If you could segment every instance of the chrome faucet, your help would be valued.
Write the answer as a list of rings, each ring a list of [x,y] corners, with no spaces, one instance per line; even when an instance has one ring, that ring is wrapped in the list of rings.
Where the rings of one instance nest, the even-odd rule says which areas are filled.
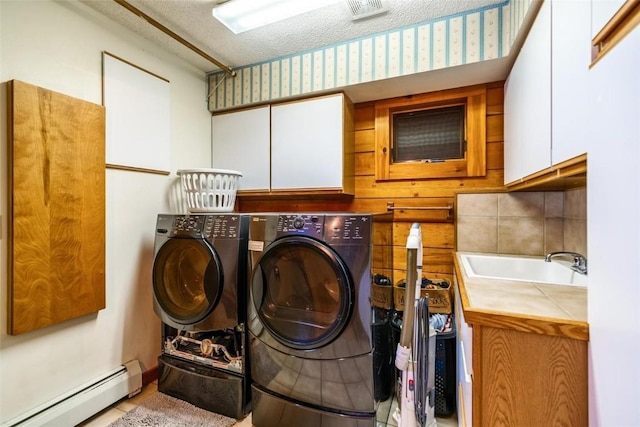
[[[584,256],[580,254],[575,252],[570,252],[561,251],[557,252],[553,252],[546,255],[545,260],[547,262],[551,262],[552,258],[560,256],[571,257],[573,258],[573,264],[569,267],[573,270],[583,275],[587,275],[587,260]]]

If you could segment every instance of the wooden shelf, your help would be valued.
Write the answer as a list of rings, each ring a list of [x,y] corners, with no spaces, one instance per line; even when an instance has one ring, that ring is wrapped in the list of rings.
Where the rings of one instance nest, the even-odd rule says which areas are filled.
[[[582,155],[523,178],[505,185],[508,191],[560,191],[569,189],[586,187],[587,165],[587,154]]]
[[[242,199],[292,199],[301,198],[324,199],[352,199],[355,197],[351,194],[347,194],[339,189],[311,189],[307,190],[284,190],[262,191],[238,190],[236,197]]]

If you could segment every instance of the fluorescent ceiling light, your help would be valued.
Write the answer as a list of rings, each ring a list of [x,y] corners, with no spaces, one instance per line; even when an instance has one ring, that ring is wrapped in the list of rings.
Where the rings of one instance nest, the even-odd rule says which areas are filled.
[[[336,3],[343,0],[231,0],[213,8],[212,15],[233,32],[237,34],[295,16]]]

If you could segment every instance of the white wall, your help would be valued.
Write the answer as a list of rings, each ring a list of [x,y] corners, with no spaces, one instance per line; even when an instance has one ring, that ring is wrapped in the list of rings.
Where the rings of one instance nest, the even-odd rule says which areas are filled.
[[[635,427],[640,426],[640,177],[640,78],[637,73],[640,68],[640,27],[637,28],[589,71],[589,91],[592,98],[588,160],[587,213],[589,268],[588,315],[590,327],[590,426]]]
[[[210,118],[205,101],[207,88],[204,74],[76,1],[15,1],[1,0],[0,5],[0,83],[15,79],[98,104],[102,102],[101,54],[106,51],[170,80],[171,89],[171,177],[107,169],[106,174],[106,296],[106,308],[95,314],[15,337],[6,334],[7,280],[7,186],[6,85],[2,85],[0,104],[0,223],[0,422],[9,420],[131,359],[139,359],[147,370],[156,365],[156,358],[160,351],[160,324],[152,310],[151,273],[155,219],[158,212],[171,210],[168,197],[177,168],[210,167]]]

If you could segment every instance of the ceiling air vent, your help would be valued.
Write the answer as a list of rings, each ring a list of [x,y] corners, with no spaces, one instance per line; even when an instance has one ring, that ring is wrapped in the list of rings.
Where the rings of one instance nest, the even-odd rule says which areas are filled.
[[[347,0],[347,3],[352,14],[352,19],[357,20],[370,17],[381,14],[387,11],[387,9],[383,4],[382,0]]]

